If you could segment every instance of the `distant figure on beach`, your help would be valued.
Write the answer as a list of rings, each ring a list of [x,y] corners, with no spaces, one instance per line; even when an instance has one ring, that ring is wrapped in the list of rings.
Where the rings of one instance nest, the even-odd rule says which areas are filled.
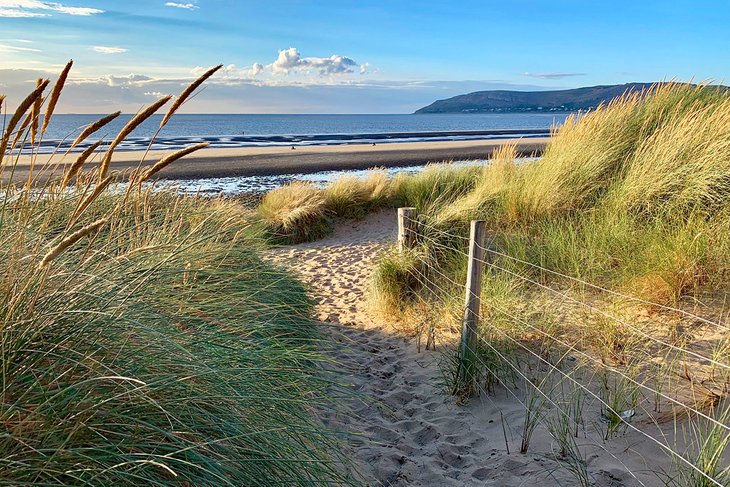
[[[376,146],[376,143],[372,143],[372,146]]]
[[[295,146],[291,146],[291,150],[295,150]]]

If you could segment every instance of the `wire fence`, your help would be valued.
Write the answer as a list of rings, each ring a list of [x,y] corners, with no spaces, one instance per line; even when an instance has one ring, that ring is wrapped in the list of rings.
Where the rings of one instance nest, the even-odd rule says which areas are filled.
[[[580,428],[585,438],[617,460],[638,484],[647,485],[606,444],[616,437],[630,433],[670,456],[675,469],[684,473],[666,474],[666,483],[723,487],[730,485],[730,410],[727,399],[730,376],[730,326],[691,311],[638,297],[515,257],[488,244],[475,230],[475,221],[469,238],[430,225],[410,212],[399,212],[401,236],[410,236],[409,243],[400,247],[426,246],[432,254],[454,255],[467,264],[467,275],[475,271],[479,278],[463,280],[464,266],[442,265],[437,257],[425,259],[412,271],[423,292],[412,293],[420,307],[465,312],[460,348],[455,359],[459,372],[454,372],[455,391],[470,395],[499,385],[523,407],[525,419],[521,449],[526,453],[533,430],[540,424],[560,447],[561,456],[582,486],[594,483],[576,441]],[[609,299],[646,306],[671,316],[656,316],[641,323],[610,303]],[[671,323],[692,319],[693,332],[703,331],[712,337],[699,343],[665,331]],[[517,306],[489,287],[508,281],[522,290]],[[592,408],[600,410],[592,429],[586,427],[584,412]],[[574,286],[594,291],[593,297],[574,290]],[[477,302],[477,319],[470,318],[470,307]],[[466,308],[453,308],[461,296]],[[598,352],[607,348],[616,349],[613,355]],[[565,399],[565,386],[571,389],[570,399]],[[639,456],[643,453],[628,447],[627,451]],[[715,347],[708,352],[708,343]]]

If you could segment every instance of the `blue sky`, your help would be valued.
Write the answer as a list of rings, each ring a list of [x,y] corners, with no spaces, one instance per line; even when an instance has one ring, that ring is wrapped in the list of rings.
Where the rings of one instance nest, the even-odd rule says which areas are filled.
[[[203,68],[222,62],[227,67],[187,109],[196,112],[282,113],[407,113],[433,100],[480,89],[544,89],[666,79],[727,81],[730,77],[730,0],[718,1],[466,1],[319,1],[126,0],[112,1],[90,0],[0,0],[0,92],[19,97],[38,76],[50,77],[71,57],[75,62],[72,82],[61,107],[64,111],[102,113],[118,107],[131,112],[161,93],[174,93]]]

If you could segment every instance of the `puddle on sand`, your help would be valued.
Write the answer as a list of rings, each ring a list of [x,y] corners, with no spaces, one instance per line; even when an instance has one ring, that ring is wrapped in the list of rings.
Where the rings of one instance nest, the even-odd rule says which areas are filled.
[[[220,195],[233,196],[245,193],[260,193],[269,191],[295,181],[310,182],[319,187],[323,187],[337,178],[342,176],[367,177],[374,170],[345,170],[323,171],[305,174],[296,174],[261,176],[206,178],[187,180],[161,180],[155,183],[157,188],[172,187],[177,189],[182,193],[189,193],[205,195]],[[384,172],[391,177],[397,174],[415,174],[425,169],[426,165],[414,166],[382,168],[376,170]],[[472,160],[448,163],[452,167],[458,167],[487,164],[489,160]],[[519,162],[525,162],[534,158],[520,158]]]

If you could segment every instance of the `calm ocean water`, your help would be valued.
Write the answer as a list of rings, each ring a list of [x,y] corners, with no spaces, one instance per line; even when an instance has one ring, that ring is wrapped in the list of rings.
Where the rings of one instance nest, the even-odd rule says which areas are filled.
[[[152,149],[176,149],[194,142],[207,141],[214,147],[239,147],[305,145],[317,145],[482,139],[501,138],[513,136],[532,137],[544,135],[551,126],[563,123],[566,114],[435,114],[413,115],[212,115],[186,114],[176,115],[156,138]],[[50,152],[69,143],[84,126],[97,120],[102,115],[54,115],[43,142],[42,152]],[[162,115],[152,117],[131,134],[119,150],[136,150],[146,148],[159,125]],[[122,115],[98,133],[99,138],[111,139],[133,115]]]

